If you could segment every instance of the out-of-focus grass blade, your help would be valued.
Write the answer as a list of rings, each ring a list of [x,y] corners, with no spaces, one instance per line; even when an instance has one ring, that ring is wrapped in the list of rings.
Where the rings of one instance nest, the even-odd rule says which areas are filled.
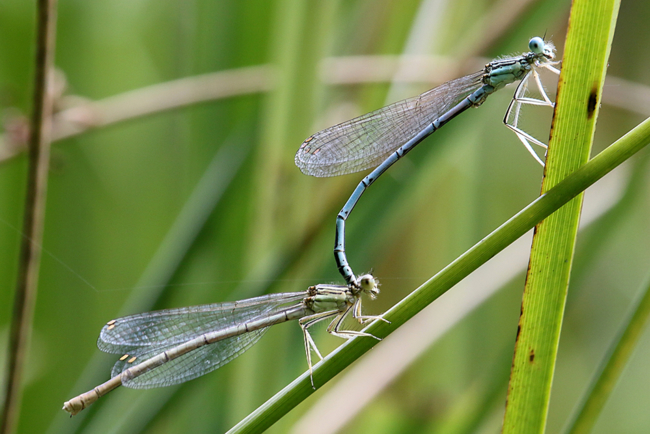
[[[576,410],[575,415],[569,423],[565,432],[569,434],[586,434],[590,433],[619,378],[634,350],[650,316],[650,275],[645,281],[640,295],[632,307],[631,312],[603,360],[601,367],[595,376],[583,400]]]
[[[196,238],[240,167],[250,149],[241,138],[233,138],[218,151],[184,206],[135,286],[130,297],[125,303],[117,316],[150,310],[186,256]],[[107,357],[98,351],[88,363],[75,385],[71,395],[92,386],[109,373],[110,369],[106,365]],[[49,432],[69,432],[71,421],[59,419],[50,427]],[[92,410],[93,419],[101,419],[97,417],[104,412],[110,420],[116,412]],[[74,419],[74,423],[79,424],[87,417],[84,412]],[[121,401],[123,406],[133,407],[134,403]],[[107,402],[112,399],[110,395],[104,398]],[[147,400],[139,400],[141,404]],[[163,394],[170,394],[167,390]],[[137,413],[140,418],[142,413]]]

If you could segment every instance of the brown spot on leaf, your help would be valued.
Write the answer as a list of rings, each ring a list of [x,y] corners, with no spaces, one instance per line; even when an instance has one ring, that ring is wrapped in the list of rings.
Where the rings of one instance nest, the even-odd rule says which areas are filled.
[[[587,107],[587,113],[588,119],[591,119],[594,115],[596,109],[598,105],[598,87],[596,83],[595,82],[589,95]]]

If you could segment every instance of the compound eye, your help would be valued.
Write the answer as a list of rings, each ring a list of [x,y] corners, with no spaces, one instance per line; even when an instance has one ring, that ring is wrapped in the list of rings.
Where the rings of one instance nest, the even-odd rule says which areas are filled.
[[[376,279],[370,274],[364,274],[366,275],[359,276],[358,279],[362,291],[371,294],[371,295],[379,293],[378,287],[378,283]]]
[[[373,276],[369,275],[364,275],[360,277],[361,286],[364,287],[369,288],[375,286],[375,282]]]
[[[533,37],[529,42],[529,48],[532,52],[536,54],[540,54],[543,53],[545,45],[544,40],[540,37]]]

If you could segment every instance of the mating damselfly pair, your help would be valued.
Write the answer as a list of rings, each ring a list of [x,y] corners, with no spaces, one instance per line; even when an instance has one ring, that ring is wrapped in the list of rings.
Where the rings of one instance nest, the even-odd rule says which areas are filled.
[[[541,84],[536,68],[545,68],[557,73],[554,46],[537,36],[529,41],[530,52],[517,56],[498,59],[488,63],[482,71],[445,83],[417,97],[395,103],[378,110],[319,132],[305,140],[296,154],[295,162],[304,173],[315,176],[334,176],[376,167],[356,188],[337,217],[335,251],[336,264],[348,285],[315,285],[304,292],[272,294],[241,301],[143,313],[110,321],[103,327],[97,345],[102,351],[123,355],[113,367],[112,379],[66,402],[63,409],[74,415],[121,384],[133,388],[150,388],[179,384],[210,372],[229,362],[252,346],[269,326],[297,319],[303,331],[305,349],[310,375],[312,371],[311,351],[322,357],[308,331],[309,327],[320,321],[331,320],[328,333],[347,339],[355,337],[376,337],[363,331],[342,330],[342,322],[349,314],[361,324],[384,319],[380,316],[363,316],[361,306],[361,297],[364,293],[373,298],[378,294],[378,283],[372,275],[354,276],[345,255],[345,221],[367,187],[393,164],[428,136],[468,108],[480,106],[491,94],[511,83],[520,81],[503,121],[517,136],[537,160],[543,163],[529,144],[545,145],[520,129],[518,123],[521,106],[527,104],[553,106]],[[542,99],[524,97],[531,76],[539,89]]]

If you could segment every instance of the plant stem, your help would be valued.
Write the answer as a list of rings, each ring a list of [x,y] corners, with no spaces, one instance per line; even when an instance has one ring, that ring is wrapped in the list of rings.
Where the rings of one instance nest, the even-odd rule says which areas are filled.
[[[502,433],[543,433],[545,429],[561,328],[569,282],[582,203],[582,193],[536,226],[522,303]],[[572,8],[557,96],[557,105],[554,117],[542,191],[542,196],[588,161],[600,105],[608,58],[615,27],[619,4],[617,0],[592,1],[586,0],[574,0]]]
[[[4,409],[0,425],[0,432],[4,434],[15,432],[17,424],[22,394],[21,381],[30,339],[37,289],[45,209],[51,135],[51,118],[53,102],[48,84],[52,74],[55,45],[56,11],[56,0],[37,0],[36,47],[33,110],[31,122],[28,156],[28,173],[23,228],[23,236],[21,241],[17,280],[9,345]]]

